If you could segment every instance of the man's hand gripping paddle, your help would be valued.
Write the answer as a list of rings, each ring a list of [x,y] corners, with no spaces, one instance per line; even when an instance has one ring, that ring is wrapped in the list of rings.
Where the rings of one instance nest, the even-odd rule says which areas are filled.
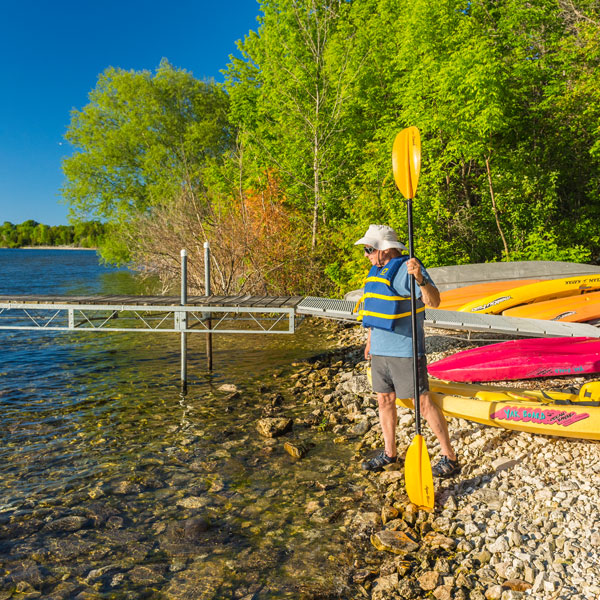
[[[415,412],[416,434],[406,453],[405,464],[405,481],[408,497],[412,503],[423,509],[432,510],[434,506],[434,497],[433,478],[430,460],[424,439],[421,433],[418,350],[418,340],[416,302],[416,284],[414,275],[411,279],[411,306],[413,353],[414,400]],[[419,130],[415,127],[410,127],[401,131],[396,137],[393,145],[392,158],[393,174],[397,186],[407,201],[407,214],[410,258],[414,258],[414,247],[412,213],[412,200],[416,194],[421,162],[421,147]]]

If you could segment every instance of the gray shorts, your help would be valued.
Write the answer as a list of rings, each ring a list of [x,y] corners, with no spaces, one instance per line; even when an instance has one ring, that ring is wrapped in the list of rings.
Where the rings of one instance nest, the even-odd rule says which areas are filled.
[[[404,399],[414,397],[414,393],[413,358],[382,356],[373,355],[371,362],[371,370],[373,391],[377,393],[388,393],[395,392],[397,398]],[[419,382],[420,394],[426,393],[429,389],[428,385],[427,362],[426,356],[419,357]]]

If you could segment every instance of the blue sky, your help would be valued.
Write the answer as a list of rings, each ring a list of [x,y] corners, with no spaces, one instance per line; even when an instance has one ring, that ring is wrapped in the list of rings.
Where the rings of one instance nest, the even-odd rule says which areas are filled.
[[[50,225],[66,224],[68,207],[60,203],[60,189],[62,182],[61,159],[70,154],[70,146],[63,140],[72,109],[85,107],[88,92],[94,88],[99,74],[109,66],[138,70],[155,70],[164,56],[175,66],[190,71],[199,79],[224,80],[220,72],[229,63],[229,55],[237,53],[235,42],[258,27],[259,6],[256,0],[231,0],[222,2],[203,0],[178,0],[171,2],[152,0],[105,0],[101,2],[89,0],[3,0],[0,4],[0,223],[7,221],[18,223],[31,219]]]

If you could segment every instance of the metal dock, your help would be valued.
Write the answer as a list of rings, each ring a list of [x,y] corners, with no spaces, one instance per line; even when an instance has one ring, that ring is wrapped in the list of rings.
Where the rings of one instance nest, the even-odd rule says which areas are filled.
[[[0,329],[16,329],[62,331],[148,332],[181,333],[294,333],[296,317],[310,316],[356,322],[353,301],[316,297],[287,296],[283,297],[259,296],[188,296],[183,306],[177,296],[56,296],[0,295]],[[479,332],[491,332],[533,337],[572,337],[579,336],[600,337],[600,328],[584,323],[572,323],[449,311],[427,308],[425,314],[425,325],[431,327]]]
[[[149,332],[182,333],[294,333],[296,308],[303,298],[299,296],[273,297],[269,296],[188,296],[184,305],[178,296],[124,296],[106,295],[96,296],[2,295],[0,299],[0,329],[13,329],[59,331]]]
[[[211,294],[210,275],[210,243],[204,242],[205,296],[187,296],[187,250],[181,249],[181,296],[136,296],[114,295],[80,296],[36,295],[0,295],[0,330],[31,330],[61,332],[150,332],[179,333],[181,340],[181,388],[184,395],[187,391],[187,333],[206,333],[207,370],[212,370],[212,333],[230,333],[293,334],[297,320],[310,316],[356,322],[356,316],[353,312],[357,301],[316,297],[286,296],[282,297],[262,296],[219,296]],[[425,310],[425,326],[457,330],[494,332],[519,336],[543,337],[574,336],[600,337],[600,329],[589,324],[558,322],[430,309]]]

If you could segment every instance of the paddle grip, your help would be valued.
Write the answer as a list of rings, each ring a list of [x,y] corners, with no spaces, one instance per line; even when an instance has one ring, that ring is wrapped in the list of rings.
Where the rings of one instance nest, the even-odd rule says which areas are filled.
[[[421,435],[421,420],[420,405],[419,382],[419,367],[418,344],[417,312],[416,309],[416,280],[413,274],[410,281],[411,312],[412,330],[413,362],[413,383],[414,397],[415,417],[416,435]],[[414,242],[413,229],[412,198],[407,199],[407,215],[409,246],[409,258],[414,258]]]

